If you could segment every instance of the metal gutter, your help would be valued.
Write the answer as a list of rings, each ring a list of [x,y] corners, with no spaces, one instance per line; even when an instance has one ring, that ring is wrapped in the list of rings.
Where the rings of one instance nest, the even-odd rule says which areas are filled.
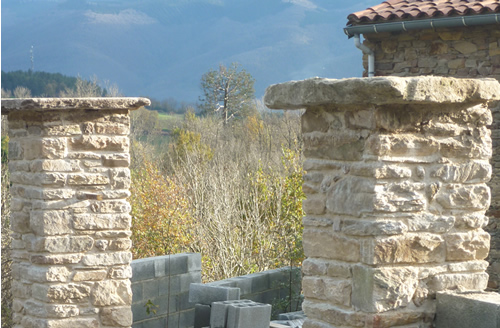
[[[462,16],[417,20],[385,23],[349,26],[344,28],[345,34],[350,38],[356,35],[373,33],[394,32],[422,29],[429,29],[444,28],[464,26],[471,26],[495,24],[500,24],[500,13],[496,13],[494,14],[484,14],[468,16]]]

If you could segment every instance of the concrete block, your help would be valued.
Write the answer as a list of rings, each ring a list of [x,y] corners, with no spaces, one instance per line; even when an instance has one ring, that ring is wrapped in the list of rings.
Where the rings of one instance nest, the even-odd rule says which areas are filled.
[[[181,287],[181,291],[189,291],[190,289],[190,285],[193,283],[201,283],[201,272],[199,271],[195,271],[193,272],[188,272],[181,275],[180,274],[180,279],[179,283]]]
[[[159,280],[150,280],[142,282],[143,288],[143,299],[145,300],[149,299],[153,299],[159,296],[159,290],[161,283]]]
[[[251,279],[251,293],[255,293],[267,290],[267,289],[271,288],[270,283],[270,279],[271,275],[266,272],[261,272],[245,276],[243,277]]]
[[[214,302],[232,300],[239,300],[240,296],[240,289],[238,288],[222,287],[205,284],[197,283],[191,283],[189,289],[189,301],[193,303],[209,305]]]
[[[180,312],[179,315],[179,326],[177,327],[185,327],[187,328],[194,327],[195,310],[194,307],[192,309],[185,311]]]
[[[131,280],[132,282],[144,280],[151,279],[155,277],[155,269],[154,262],[153,258],[147,258],[135,260],[131,262],[132,272],[132,276]]]
[[[292,312],[279,314],[278,319],[279,320],[292,320],[301,319],[305,318],[305,315],[303,311],[295,311],[297,312]]]
[[[177,295],[179,301],[178,308],[179,306],[179,311],[189,310],[194,308],[193,304],[189,302],[189,292],[187,291],[185,292],[183,292]]]
[[[210,320],[210,328],[225,328],[227,321],[227,311],[229,306],[236,304],[251,304],[255,302],[248,300],[233,300],[231,301],[226,301],[216,302],[212,303],[211,315]]]
[[[226,328],[269,328],[272,308],[271,305],[253,302],[251,303],[235,304],[228,306],[227,321]]]
[[[167,255],[159,257],[155,257],[155,276],[160,277],[171,276],[181,274],[188,272],[188,260],[186,254],[175,254],[173,255]]]
[[[256,302],[268,304],[272,304],[277,301],[280,300],[280,295],[279,290],[268,290],[268,291],[247,295],[245,295],[245,298],[250,299]]]
[[[164,328],[165,326],[165,318],[163,317],[159,318],[154,318],[142,322],[140,327],[143,328]],[[136,328],[137,326],[135,324],[131,327],[133,328]]]
[[[133,294],[132,299],[132,303],[136,303],[142,301],[143,299],[142,283],[140,282],[136,282],[131,284],[132,294]]]
[[[435,323],[435,328],[447,328],[451,327],[458,328],[500,328],[500,294],[483,292],[473,293],[447,293],[443,292],[437,294],[437,309]]]
[[[138,322],[149,318],[151,317],[147,314],[145,304],[147,303],[147,299],[143,301],[132,305],[132,310],[133,318],[134,322]]]
[[[211,305],[196,304],[195,307],[194,324],[194,328],[200,328],[205,327],[210,325]]]
[[[201,271],[201,254],[199,253],[187,253],[187,260],[188,268],[187,266],[188,272],[198,271]]]
[[[247,276],[242,276],[240,277],[235,277],[224,280],[225,284],[221,284],[218,286],[235,287],[240,288],[240,297],[243,295],[252,293],[252,280],[251,278],[247,278]]]

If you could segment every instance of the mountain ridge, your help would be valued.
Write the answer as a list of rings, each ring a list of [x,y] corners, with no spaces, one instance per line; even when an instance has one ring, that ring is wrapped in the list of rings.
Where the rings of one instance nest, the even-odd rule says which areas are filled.
[[[265,88],[271,84],[314,76],[337,78],[360,76],[362,71],[361,53],[343,33],[347,15],[353,11],[363,9],[377,1],[362,1],[355,5],[337,0],[241,0],[237,1],[219,0],[111,0],[95,2],[83,0],[14,0],[2,3],[2,71],[26,70],[30,68],[30,48],[34,46],[34,69],[86,78],[95,74],[101,79],[116,83],[126,96],[148,96],[160,99],[173,97],[181,101],[196,102],[200,93],[199,82],[202,74],[221,64],[240,63],[256,80],[256,97],[262,97]]]

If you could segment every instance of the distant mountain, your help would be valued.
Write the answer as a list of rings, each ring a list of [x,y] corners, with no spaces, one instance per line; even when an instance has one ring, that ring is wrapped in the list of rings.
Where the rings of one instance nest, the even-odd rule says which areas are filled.
[[[362,71],[361,53],[343,33],[347,15],[380,2],[376,0],[359,1],[355,4],[344,0],[98,0],[10,0],[1,2],[2,48],[1,65],[2,71],[27,70],[31,67],[30,50],[33,45],[35,70],[88,78],[95,74],[101,79],[116,83],[126,96],[149,96],[160,99],[172,97],[181,101],[197,101],[200,94],[199,83],[202,74],[222,63],[239,62],[256,80],[256,94],[259,98],[270,84],[316,76],[338,78],[360,76]]]

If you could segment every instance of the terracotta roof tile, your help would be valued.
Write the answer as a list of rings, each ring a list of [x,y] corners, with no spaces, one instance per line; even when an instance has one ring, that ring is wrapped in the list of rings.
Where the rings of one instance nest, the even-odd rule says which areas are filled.
[[[457,16],[493,13],[500,13],[500,0],[406,0],[387,0],[380,4],[359,12],[353,13],[348,16],[348,25],[363,23],[372,23],[389,21],[408,20],[422,18]]]

